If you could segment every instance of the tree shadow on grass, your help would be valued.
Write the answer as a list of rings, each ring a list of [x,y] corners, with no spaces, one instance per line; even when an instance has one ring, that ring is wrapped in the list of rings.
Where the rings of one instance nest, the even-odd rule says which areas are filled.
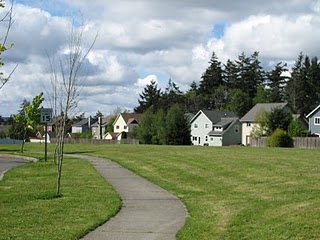
[[[65,154],[81,154],[92,153],[96,151],[91,151],[87,150],[89,151],[66,151]]]

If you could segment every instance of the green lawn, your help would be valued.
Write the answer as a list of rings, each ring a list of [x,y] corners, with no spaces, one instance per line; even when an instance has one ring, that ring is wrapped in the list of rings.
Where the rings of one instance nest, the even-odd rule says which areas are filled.
[[[188,147],[164,146],[129,145],[66,145],[66,151],[70,153],[80,153],[109,158],[132,170],[142,176],[152,181],[178,196],[187,207],[189,213],[189,217],[183,229],[179,232],[177,239],[275,239],[320,239],[320,149],[289,149],[267,148],[227,147],[220,148],[187,146]],[[39,150],[37,145],[32,145],[28,144],[26,154]]]
[[[63,170],[62,191],[62,197],[55,197],[56,183],[56,167],[50,158],[47,162],[42,161],[17,167],[7,172],[4,178],[0,183],[0,239],[77,239],[90,230],[101,224],[117,213],[121,205],[119,197],[111,187],[93,168],[87,161],[77,159],[66,158]],[[0,145],[0,154],[4,152],[3,145]],[[26,155],[34,155],[39,157],[43,155],[29,153]],[[8,149],[15,149],[12,145]]]

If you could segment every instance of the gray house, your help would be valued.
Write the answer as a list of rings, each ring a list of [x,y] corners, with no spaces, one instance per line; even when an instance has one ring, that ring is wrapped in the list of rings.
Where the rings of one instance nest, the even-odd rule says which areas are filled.
[[[318,105],[313,111],[309,113],[306,117],[308,119],[309,125],[309,130],[311,134],[314,134],[319,136],[320,138],[320,105]]]
[[[193,145],[221,146],[228,145],[232,145],[241,143],[241,132],[240,125],[239,121],[236,121],[237,117],[233,112],[221,111],[217,111],[201,110],[190,120],[191,130],[191,140]],[[238,132],[233,131],[235,126],[235,125],[239,125]],[[240,136],[240,140],[238,140],[238,135]],[[229,137],[232,141],[227,140]]]
[[[221,118],[221,121],[213,125],[213,131],[209,132],[208,134],[209,138],[208,145],[211,146],[222,146],[237,145],[241,143],[241,124],[238,118]]]
[[[91,131],[92,124],[94,124],[96,120],[90,116],[90,117],[84,119],[72,125],[72,133],[82,133],[86,132]]]

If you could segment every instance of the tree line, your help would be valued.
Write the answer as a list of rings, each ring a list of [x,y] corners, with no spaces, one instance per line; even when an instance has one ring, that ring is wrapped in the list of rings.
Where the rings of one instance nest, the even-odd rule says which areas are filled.
[[[306,115],[320,103],[320,65],[317,56],[311,58],[307,55],[300,53],[291,70],[287,69],[287,63],[281,62],[277,63],[271,70],[264,70],[259,59],[259,53],[255,52],[248,57],[243,53],[235,60],[228,60],[224,64],[219,61],[217,55],[213,52],[209,65],[202,75],[198,85],[195,81],[190,85],[190,89],[184,93],[179,88],[174,81],[170,79],[164,91],[160,90],[154,80],[143,89],[145,90],[140,94],[139,105],[133,110],[138,113],[143,113],[152,106],[153,114],[160,110],[167,111],[174,105],[179,105],[185,112],[196,113],[199,109],[226,110],[235,112],[240,118],[250,110],[256,103],[288,102],[294,113]]]

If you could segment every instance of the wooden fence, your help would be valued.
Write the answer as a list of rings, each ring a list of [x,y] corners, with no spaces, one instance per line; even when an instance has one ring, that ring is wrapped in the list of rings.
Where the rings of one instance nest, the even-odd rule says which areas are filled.
[[[131,139],[115,140],[96,139],[81,139],[69,138],[65,138],[65,143],[85,144],[100,144],[98,145],[107,144],[139,144],[139,140],[135,139]],[[55,143],[56,141],[56,139],[55,138],[51,138],[50,141],[51,143]]]
[[[320,148],[320,138],[316,137],[295,137],[293,138],[294,142],[294,147],[297,148]],[[262,137],[260,138],[251,138],[250,141],[251,144],[250,145],[254,147],[266,147],[267,145],[267,137]]]

